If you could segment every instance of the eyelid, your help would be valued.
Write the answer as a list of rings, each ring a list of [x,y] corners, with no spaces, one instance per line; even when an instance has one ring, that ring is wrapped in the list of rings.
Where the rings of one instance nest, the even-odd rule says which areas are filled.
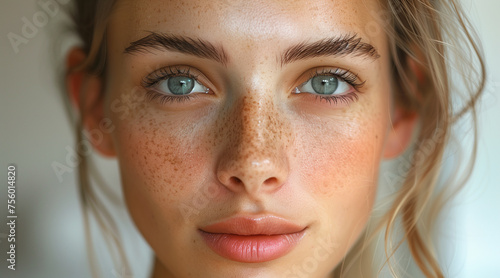
[[[321,66],[323,67],[318,67],[308,70],[301,75],[298,80],[298,85],[293,87],[295,88],[302,85],[307,82],[312,78],[319,75],[331,75],[337,78],[341,81],[347,82],[351,86],[357,91],[362,87],[365,83],[358,75],[351,71],[337,67]]]
[[[172,66],[166,66],[158,69],[150,73],[143,78],[141,83],[144,88],[152,88],[158,84],[158,83],[171,77],[180,76],[186,76],[194,79],[202,85],[208,88],[213,94],[214,90],[214,86],[204,74],[199,70],[194,67],[186,65],[174,65]]]
[[[294,87],[295,92],[290,95],[300,95],[302,99],[310,99],[319,102],[324,102],[334,106],[340,106],[347,105],[358,100],[358,93],[360,93],[359,89],[365,84],[358,75],[348,70],[336,67],[331,67],[323,66],[310,69],[303,73],[299,78],[300,83]],[[302,92],[298,89],[308,83],[306,82],[312,82],[312,78],[321,75],[328,75],[332,76],[340,81],[345,83],[349,88],[349,89],[339,94],[325,95],[307,92]]]

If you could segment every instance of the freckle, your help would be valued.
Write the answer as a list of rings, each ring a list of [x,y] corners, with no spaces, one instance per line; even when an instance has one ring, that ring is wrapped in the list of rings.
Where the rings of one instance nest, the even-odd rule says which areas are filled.
[[[199,28],[197,29],[200,29],[200,25],[196,26]]]

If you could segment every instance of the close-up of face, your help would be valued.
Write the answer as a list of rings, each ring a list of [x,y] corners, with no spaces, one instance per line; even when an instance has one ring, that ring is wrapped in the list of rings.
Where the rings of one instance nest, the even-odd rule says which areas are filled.
[[[137,227],[155,253],[154,277],[303,277],[292,275],[306,274],[310,277],[325,277],[336,267],[363,232],[373,207],[380,163],[403,152],[409,141],[416,118],[394,104],[393,98],[399,91],[394,86],[388,40],[376,15],[384,11],[377,1],[226,1],[201,1],[119,0],[113,9],[107,31],[107,59],[105,79],[96,79],[89,85],[97,103],[84,118],[86,129],[93,130],[105,119],[110,119],[114,130],[94,145],[101,154],[118,159],[127,207]]]
[[[500,173],[500,131],[496,119],[500,119],[500,41],[498,31],[500,1],[476,0],[30,0],[22,1],[0,1],[0,23],[1,116],[0,154],[4,221],[0,229],[0,249],[4,250],[0,277],[245,278],[438,278],[500,277],[499,253]]]

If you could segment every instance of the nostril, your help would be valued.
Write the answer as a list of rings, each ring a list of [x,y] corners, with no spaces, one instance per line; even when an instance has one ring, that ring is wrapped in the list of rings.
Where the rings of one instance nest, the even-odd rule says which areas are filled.
[[[264,182],[265,185],[274,185],[278,183],[278,179],[276,177],[272,177],[270,178],[269,178],[266,180]]]
[[[231,177],[229,181],[230,181],[231,184],[240,185],[244,184],[243,183],[241,179],[237,177],[233,177],[235,176]]]
[[[238,157],[234,154],[228,158],[225,158],[218,163],[216,171],[216,176],[219,182],[229,190],[235,193],[240,193],[244,191],[251,194],[255,194],[261,191],[268,193],[276,191],[280,189],[285,184],[288,177],[288,167],[286,159],[278,158],[273,155],[272,159],[252,159],[252,157],[242,156],[238,153]]]

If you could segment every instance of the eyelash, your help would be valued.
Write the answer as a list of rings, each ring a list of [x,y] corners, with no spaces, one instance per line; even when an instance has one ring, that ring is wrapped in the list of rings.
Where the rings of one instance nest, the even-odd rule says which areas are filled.
[[[147,89],[151,89],[160,82],[167,79],[172,77],[183,76],[191,78],[198,82],[199,75],[191,73],[191,68],[187,67],[174,66],[172,67],[167,67],[161,68],[153,72],[145,77],[142,81],[142,86]],[[160,103],[160,104],[164,104],[176,102],[180,103],[191,99],[199,95],[198,94],[179,96],[172,96],[156,92],[153,90],[148,90],[146,94],[149,101],[156,101]]]
[[[323,75],[331,75],[338,79],[347,83],[356,91],[343,95],[338,95],[326,96],[316,95],[315,99],[321,101],[325,101],[329,103],[337,105],[339,102],[347,104],[358,99],[357,91],[365,84],[365,81],[361,81],[357,75],[348,70],[337,68],[324,68],[311,71],[310,72],[307,79],[304,83],[316,76]],[[161,68],[147,75],[142,81],[142,86],[147,89],[151,89],[160,82],[169,78],[179,76],[185,76],[193,79],[197,82],[199,82],[199,75],[191,73],[191,68],[185,67],[174,66]],[[200,95],[198,94],[179,96],[172,96],[156,92],[153,90],[147,90],[147,98],[151,101],[156,101],[162,104],[177,102],[180,103],[191,100],[191,99]]]
[[[358,96],[357,91],[365,84],[365,81],[361,81],[358,75],[355,74],[349,70],[346,70],[338,68],[333,69],[331,68],[321,68],[314,71],[310,72],[307,79],[303,84],[313,78],[320,75],[331,75],[338,79],[347,83],[354,88],[355,92],[350,92],[344,95],[337,95],[327,96],[315,95],[315,99],[320,101],[324,101],[336,105],[340,102],[343,103],[348,104],[351,102],[358,100]]]

